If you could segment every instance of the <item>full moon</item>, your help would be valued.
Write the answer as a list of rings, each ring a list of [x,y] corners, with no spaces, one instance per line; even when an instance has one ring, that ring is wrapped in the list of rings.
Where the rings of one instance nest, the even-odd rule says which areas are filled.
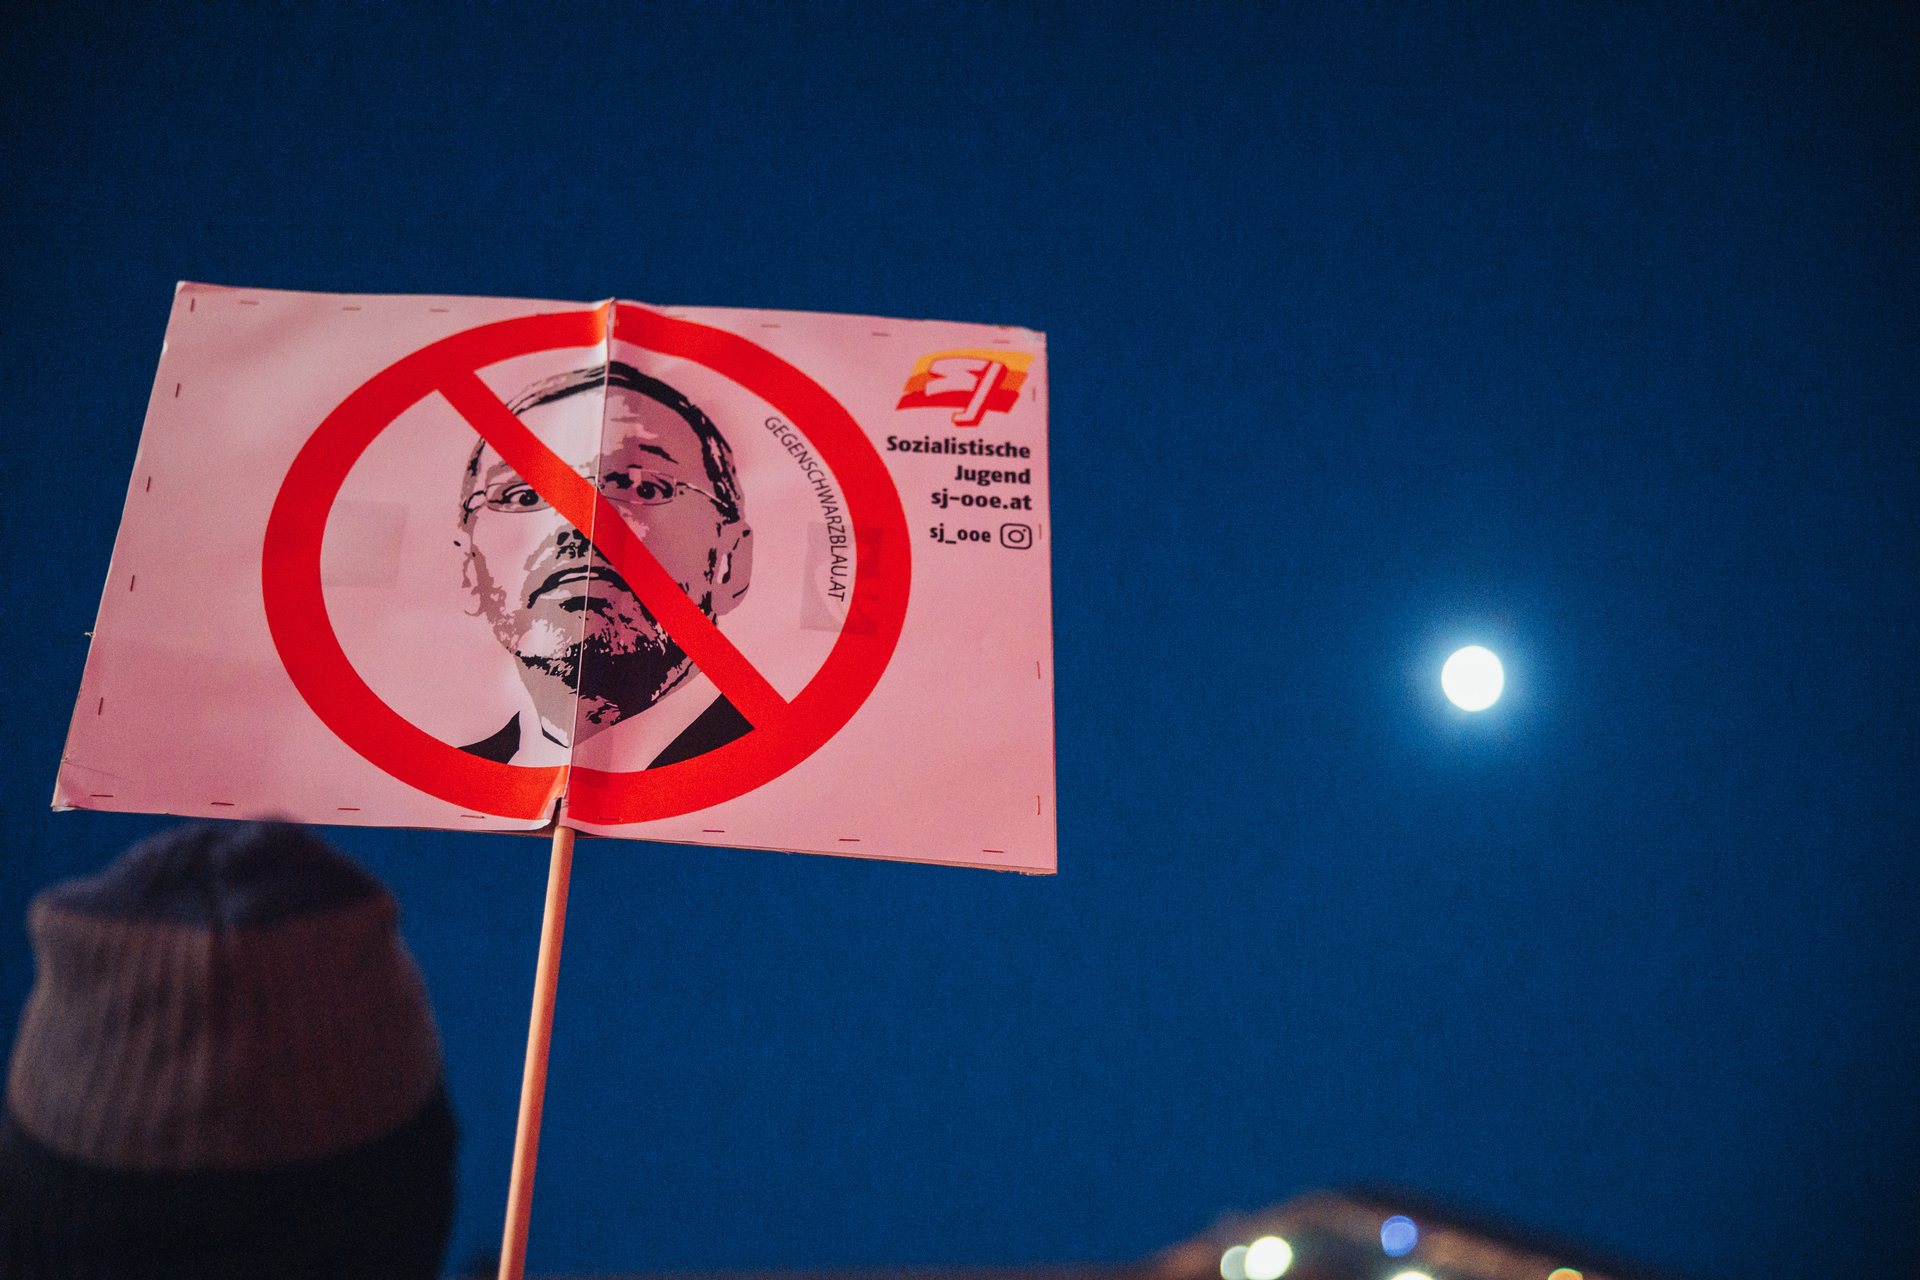
[[[1494,704],[1500,697],[1504,686],[1504,673],[1498,657],[1486,648],[1477,645],[1460,648],[1448,658],[1441,671],[1441,684],[1447,698],[1457,707],[1470,712],[1482,711]]]

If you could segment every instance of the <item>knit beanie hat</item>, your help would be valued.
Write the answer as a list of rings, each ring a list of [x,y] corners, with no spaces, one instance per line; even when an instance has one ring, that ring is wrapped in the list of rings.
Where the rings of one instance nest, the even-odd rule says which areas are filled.
[[[429,1277],[437,1274],[452,1216],[455,1128],[445,1093],[439,1045],[421,975],[398,934],[395,901],[374,877],[301,828],[281,825],[225,824],[175,829],[138,844],[97,876],[57,885],[35,898],[27,919],[38,970],[13,1049],[0,1142],[0,1276]]]

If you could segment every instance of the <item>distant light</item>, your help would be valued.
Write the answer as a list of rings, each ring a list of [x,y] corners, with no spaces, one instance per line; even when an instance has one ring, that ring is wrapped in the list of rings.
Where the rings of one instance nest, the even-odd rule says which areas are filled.
[[[1412,1219],[1402,1215],[1396,1215],[1385,1219],[1380,1230],[1381,1248],[1388,1257],[1401,1257],[1412,1251],[1418,1242],[1418,1228]]]
[[[1473,645],[1458,650],[1447,659],[1441,674],[1442,687],[1449,700],[1464,711],[1476,712],[1488,708],[1500,698],[1504,685],[1504,672],[1497,656],[1484,647]]]
[[[1398,1273],[1391,1280],[1434,1280],[1428,1273],[1416,1270],[1411,1270]]]
[[[1287,1272],[1294,1260],[1293,1249],[1287,1241],[1277,1236],[1264,1236],[1254,1241],[1247,1249],[1245,1257],[1245,1268],[1246,1280],[1277,1280]]]
[[[1248,1251],[1247,1246],[1236,1245],[1223,1252],[1219,1269],[1222,1280],[1247,1280],[1245,1261]]]
[[[1568,1267],[1555,1268],[1549,1275],[1546,1280],[1584,1280],[1583,1273],[1576,1269]]]

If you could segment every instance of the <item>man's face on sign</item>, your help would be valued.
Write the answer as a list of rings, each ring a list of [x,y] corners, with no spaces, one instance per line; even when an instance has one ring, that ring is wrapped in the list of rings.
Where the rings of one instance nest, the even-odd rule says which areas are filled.
[[[603,727],[647,708],[688,674],[691,662],[658,624],[621,575],[593,550],[585,534],[564,519],[491,449],[483,446],[475,457],[463,506],[463,543],[467,549],[465,581],[496,636],[530,673],[551,677],[580,695],[583,724]],[[559,430],[564,415],[578,415],[580,403],[571,395],[521,411],[523,422],[585,477],[600,476],[600,489],[685,593],[711,618],[726,613],[743,597],[750,572],[750,530],[730,503],[731,476],[718,476],[699,433],[677,409],[637,390],[609,385],[605,413],[605,453],[598,458],[554,443],[577,433]]]

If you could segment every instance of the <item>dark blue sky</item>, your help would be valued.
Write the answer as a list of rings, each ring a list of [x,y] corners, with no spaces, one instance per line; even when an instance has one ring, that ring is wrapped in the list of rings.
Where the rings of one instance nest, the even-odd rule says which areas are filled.
[[[0,234],[7,410],[1,574],[12,617],[0,879],[0,1018],[14,1017],[30,977],[20,911],[40,885],[93,868],[160,821],[45,811],[175,279],[321,290],[456,292],[811,309],[1014,323],[1050,334],[1061,835],[1059,878],[583,841],[577,862],[530,1262],[543,1270],[1128,1258],[1195,1231],[1217,1214],[1342,1181],[1390,1181],[1703,1277],[1825,1277],[1911,1269],[1920,1135],[1915,989],[1917,703],[1916,10],[1905,7],[1183,7],[1177,15],[1001,6],[725,7],[693,11],[334,7],[330,12],[9,11]],[[497,1243],[544,870],[536,840],[353,830],[338,841],[392,882],[437,1003],[465,1138],[455,1260]],[[1439,660],[1470,640],[1508,659],[1509,699],[1471,722],[1438,701]]]

